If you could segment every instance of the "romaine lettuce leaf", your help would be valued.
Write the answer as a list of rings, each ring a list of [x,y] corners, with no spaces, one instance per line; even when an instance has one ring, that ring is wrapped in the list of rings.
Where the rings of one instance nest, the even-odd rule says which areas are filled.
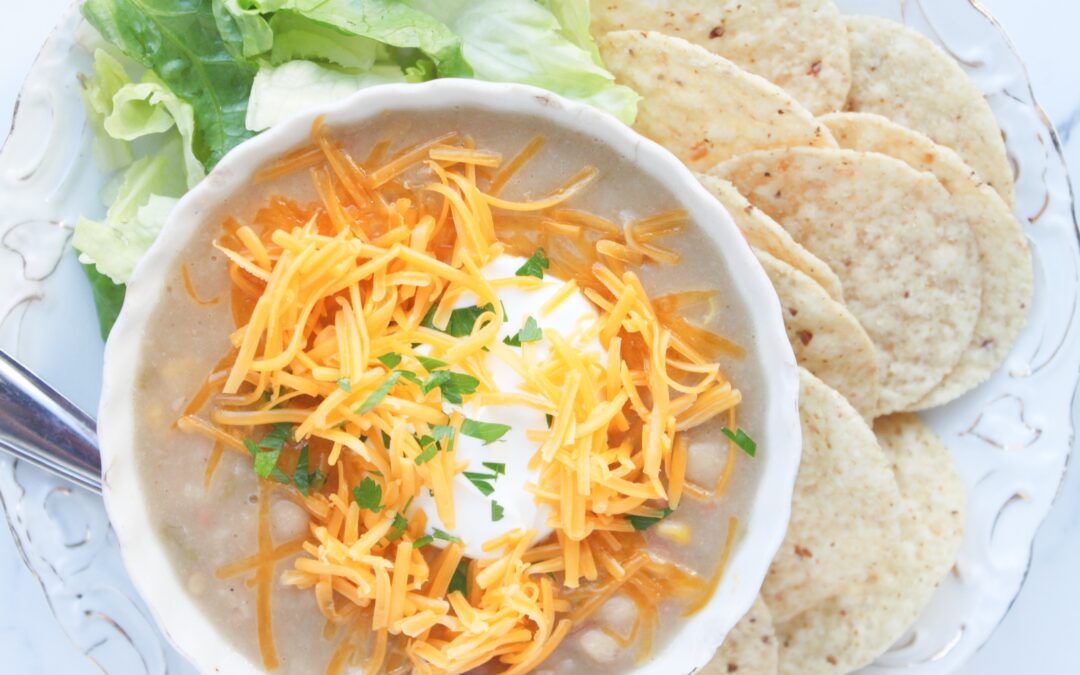
[[[192,106],[195,124],[194,153],[206,167],[216,164],[227,151],[252,134],[244,125],[247,99],[256,70],[254,64],[236,59],[226,47],[212,12],[212,0],[85,0],[82,11],[87,20],[110,42],[136,61],[151,70],[178,96]]]
[[[589,53],[595,63],[603,65],[599,50],[589,31],[590,19],[589,0],[537,0],[550,11],[560,23],[563,35],[573,43]]]
[[[80,253],[79,260],[84,264],[94,264],[98,272],[108,277],[114,284],[126,284],[138,261],[154,241],[176,201],[173,197],[160,196],[162,192],[176,191],[167,169],[169,163],[165,156],[157,155],[143,158],[134,162],[127,170],[117,199],[109,209],[104,221],[96,221],[83,217],[77,222],[71,243]]]
[[[226,48],[236,60],[252,59],[270,50],[274,41],[274,33],[266,19],[256,10],[241,6],[241,0],[212,0],[212,10],[216,25]]]
[[[126,286],[114,283],[110,278],[98,272],[95,266],[88,264],[82,264],[83,269],[90,283],[97,313],[102,340],[106,340],[120,312],[126,292]]]
[[[349,34],[369,38],[393,47],[419,49],[436,63],[440,75],[446,77],[470,77],[471,71],[461,54],[461,40],[444,24],[427,12],[418,10],[399,0],[249,0],[252,6],[264,12],[290,11],[326,25],[332,26]]]
[[[104,127],[104,121],[113,111],[113,96],[124,86],[131,83],[130,77],[120,62],[101,48],[94,51],[94,73],[90,76],[80,75],[81,92],[89,124],[95,136],[95,159],[104,172],[115,171],[130,164],[133,158],[129,145],[126,141],[109,136]]]
[[[277,65],[294,60],[321,61],[358,71],[369,70],[375,63],[379,43],[372,39],[346,33],[332,26],[309,19],[299,14],[283,11],[275,14],[269,23],[274,32],[273,47],[270,56],[271,63]]]
[[[254,131],[261,131],[300,111],[339,100],[364,87],[395,82],[405,82],[405,75],[398,66],[377,66],[361,74],[353,74],[322,66],[311,61],[295,60],[276,66],[264,65],[256,76],[249,101],[247,120],[248,128]]]
[[[532,0],[482,0],[468,3],[449,25],[464,39],[463,53],[478,79],[531,84],[601,108],[629,124],[636,118],[638,95],[627,87],[615,84],[614,77],[586,51],[566,37],[563,26],[552,12]]]
[[[188,188],[192,187],[205,176],[205,169],[194,154],[193,145],[195,131],[193,110],[191,106],[181,100],[149,71],[143,83],[123,85],[113,96],[112,110],[101,122],[108,136],[115,139],[130,141],[156,133],[162,133],[176,128],[182,140],[183,168]]]

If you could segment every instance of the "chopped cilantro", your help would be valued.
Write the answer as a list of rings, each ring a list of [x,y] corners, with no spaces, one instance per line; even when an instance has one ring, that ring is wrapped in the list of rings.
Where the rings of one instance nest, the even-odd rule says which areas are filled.
[[[453,372],[448,370],[440,370],[431,374],[421,387],[425,394],[436,388],[440,389],[443,400],[453,404],[462,404],[464,395],[474,394],[479,384],[479,379],[466,374]]]
[[[401,371],[393,371],[387,378],[378,388],[371,393],[357,411],[360,414],[365,414],[378,406],[401,377]]]
[[[540,341],[544,336],[537,322],[532,316],[527,316],[524,327],[513,336],[505,338],[503,342],[509,346],[520,347],[523,343]]]
[[[544,270],[549,268],[549,261],[543,248],[539,248],[533,254],[516,272],[516,276],[530,276],[542,279],[544,278]]]
[[[430,535],[425,535],[413,542],[413,548],[416,549],[429,545],[433,541],[433,537]]]
[[[391,439],[389,435],[384,431],[380,431],[380,437],[383,444],[384,449],[389,449],[391,443]]]
[[[545,417],[547,425],[549,429],[552,427],[554,416],[550,414],[545,414]]]
[[[408,526],[408,519],[400,512],[394,514],[392,527],[385,537],[387,541],[392,542],[400,538],[404,533]],[[407,511],[408,506],[407,504],[406,509]]]
[[[453,309],[451,313],[445,329],[437,328],[432,321],[438,305],[433,305],[421,322],[422,326],[443,332],[455,337],[463,337],[471,335],[478,319],[485,313],[489,312],[494,313],[494,306],[490,303],[481,306],[475,306]]]
[[[625,516],[635,530],[640,531],[645,530],[654,525],[672,513],[672,509],[665,507],[652,516],[632,515]]]
[[[434,438],[438,441],[446,439],[448,443],[445,447],[448,452],[453,450],[453,443],[455,435],[455,428],[450,425],[435,425],[431,427]]]
[[[438,528],[433,528],[433,536],[439,539],[454,543],[461,543],[461,540],[457,537],[450,534]]]
[[[491,502],[491,519],[493,522],[497,522],[501,520],[504,516],[504,508],[495,501],[493,499]]]
[[[423,382],[418,375],[410,371],[404,370],[395,370],[394,373],[399,373],[401,377],[419,386],[423,387]]]
[[[341,389],[348,393],[351,393],[351,383],[349,378],[343,377],[337,380],[337,386]]]
[[[453,574],[447,589],[447,593],[459,592],[464,595],[468,595],[468,561],[463,559],[459,563]]]
[[[309,472],[309,453],[308,448],[306,445],[301,448],[295,469],[293,473],[293,482],[297,488],[304,496],[308,496],[312,489],[318,489],[324,480],[321,472],[318,468],[313,472]]]
[[[432,460],[440,449],[439,442],[443,441],[442,449],[449,451],[453,450],[454,427],[447,425],[436,425],[432,427],[432,436],[425,435],[417,440],[422,452],[414,459],[415,465],[420,465]]]
[[[434,358],[418,355],[416,358],[420,363],[428,372],[432,372],[440,368],[448,367],[448,363]]]
[[[271,450],[280,450],[285,444],[292,432],[293,426],[287,423],[278,423],[273,425],[272,429],[259,443],[260,448]]]
[[[485,496],[489,496],[495,491],[490,481],[497,479],[499,477],[494,474],[487,474],[472,472],[463,472],[463,475]]]
[[[505,475],[506,471],[505,464],[503,463],[487,462],[482,462],[483,466],[489,469],[497,475]]]
[[[396,368],[402,360],[402,356],[396,353],[390,352],[377,357],[377,360],[390,369]]]
[[[380,485],[369,477],[365,477],[358,486],[354,486],[352,492],[355,501],[360,508],[369,510],[376,513],[381,512],[382,489]]]
[[[272,478],[278,482],[284,484],[289,484],[290,481],[287,475],[276,466],[281,451],[280,447],[270,450],[260,450],[261,444],[257,447],[251,440],[245,439],[244,442],[245,447],[254,459],[254,470],[256,474],[263,478]]]
[[[748,455],[752,457],[756,457],[756,443],[752,438],[748,436],[742,428],[737,428],[737,431],[733,432],[728,427],[722,427],[722,433],[732,441]]]
[[[463,422],[461,428],[461,434],[481,440],[487,445],[498,440],[510,430],[510,426],[503,424],[483,422],[466,418]]]
[[[434,459],[440,448],[433,438],[426,436],[423,439],[430,439],[430,442],[426,444],[421,443],[421,453],[414,459],[414,463],[419,466]]]

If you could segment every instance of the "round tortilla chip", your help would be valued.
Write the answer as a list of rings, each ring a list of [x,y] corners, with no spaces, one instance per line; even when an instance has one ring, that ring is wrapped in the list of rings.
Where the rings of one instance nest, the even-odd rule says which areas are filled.
[[[915,415],[901,414],[878,420],[874,426],[883,450],[892,463],[905,507],[900,523],[901,532],[900,551],[872,551],[879,573],[795,618],[776,627],[780,642],[780,673],[795,675],[842,675],[869,664],[898,641],[918,617],[935,589],[953,566],[963,537],[965,490],[950,454],[933,434]]]
[[[899,533],[900,496],[894,476],[870,427],[843,397],[801,368],[800,408],[803,441],[802,458],[792,503],[792,514],[785,540],[771,566],[761,593],[777,623],[786,621],[844,591],[874,572],[870,559],[881,552],[894,550]]]
[[[824,126],[786,92],[763,78],[748,73],[729,61],[685,40],[653,32],[619,31],[600,37],[598,44],[606,65],[620,83],[630,86],[642,96],[635,129],[664,146],[692,168],[703,171],[728,158],[757,149],[798,146],[836,147]]]
[[[778,647],[771,616],[768,608],[759,595],[751,608],[728,634],[723,643],[714,656],[705,666],[696,671],[696,675],[717,675],[735,673],[742,675],[778,675]]]
[[[836,301],[843,302],[842,284],[833,270],[798,243],[781,227],[766,214],[755,207],[727,181],[707,174],[697,174],[699,181],[721,204],[728,211],[750,245],[765,252],[797,269],[813,279]]]
[[[877,351],[865,330],[844,306],[829,297],[823,288],[802,272],[763,251],[754,251],[780,298],[785,326],[798,364],[845,397],[864,419],[872,420],[876,411],[880,385]]]
[[[995,189],[1011,209],[1014,203],[1014,175],[996,118],[983,95],[954,59],[928,38],[914,30],[895,22],[876,17],[857,16],[844,18],[849,30],[852,73],[852,82],[847,109],[851,111],[877,113],[925,134],[938,143],[954,150],[987,182]]]
[[[611,31],[630,29],[653,30],[690,41],[730,60],[743,69],[765,78],[783,88],[815,115],[842,109],[848,94],[851,78],[846,27],[833,0],[756,0],[752,3],[740,0],[595,0],[591,3],[592,31],[598,36]]]
[[[867,331],[879,351],[882,383],[877,414],[909,410],[944,378],[970,343],[980,310],[982,282],[977,249],[969,224],[957,214],[950,195],[931,174],[915,170],[900,161],[880,154],[828,149],[796,148],[790,150],[755,152],[717,166],[711,173],[730,180],[749,201],[770,215],[800,243],[830,266],[842,280],[846,305]]]
[[[1033,271],[1030,253],[1022,226],[999,195],[989,186],[980,182],[972,169],[952,150],[936,144],[927,136],[899,125],[881,116],[865,113],[836,113],[822,118],[842,148],[882,153],[903,161],[916,169],[933,173],[951,195],[958,211],[966,216],[979,249],[979,264],[982,271],[982,294],[981,309],[972,340],[956,365],[940,383],[911,408],[924,409],[948,403],[987,380],[1006,358],[1024,325],[1030,306],[1033,289]]]

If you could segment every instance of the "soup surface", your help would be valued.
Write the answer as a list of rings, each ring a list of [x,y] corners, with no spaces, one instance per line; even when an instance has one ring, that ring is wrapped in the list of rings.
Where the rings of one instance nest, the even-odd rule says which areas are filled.
[[[681,626],[681,617],[707,602],[731,545],[738,545],[737,521],[757,483],[756,463],[743,451],[783,441],[756,434],[766,391],[759,355],[741,349],[756,342],[709,224],[688,220],[670,191],[600,142],[532,117],[463,110],[378,117],[345,133],[327,129],[252,180],[250,190],[219,206],[180,255],[169,287],[144,334],[137,385],[139,466],[152,519],[171,556],[173,572],[223,634],[255,664],[285,672],[517,670],[623,672],[654,656]],[[425,339],[351,363],[349,354],[321,354],[321,341],[348,330],[333,317],[355,307],[358,323],[386,292],[386,276],[320,305],[327,318],[321,332],[305,336],[301,351],[327,360],[279,368],[275,386],[260,386],[257,357],[244,358],[244,341],[281,258],[263,260],[259,247],[338,237],[358,247],[389,247],[396,223],[414,237],[421,203],[443,228],[430,255],[497,295],[486,311],[480,293],[427,297],[422,290],[439,285],[408,267],[393,278],[399,323],[424,300]],[[600,384],[593,408],[613,410],[592,429],[598,447],[614,452],[598,478],[567,473],[588,497],[585,526],[565,513],[575,498],[545,489],[556,461],[541,457],[554,434],[571,446],[577,429],[592,424],[588,408],[577,419],[563,407],[569,380],[539,403],[528,371],[579,358],[599,374],[614,360],[627,364],[628,385],[641,400],[614,395],[622,381]],[[395,602],[362,574],[328,563],[385,520],[391,524],[364,558],[376,577],[409,567]],[[467,270],[458,240],[469,235],[455,198],[471,209],[470,185],[499,199],[474,199],[491,213],[491,239],[478,248],[476,270]],[[650,334],[666,341],[649,355],[629,317],[610,334],[591,327],[620,309],[620,288],[644,290]],[[494,589],[523,589],[544,617],[521,610],[504,632]],[[441,661],[470,635],[514,634],[522,636],[469,663],[482,647],[462,648],[452,667]],[[663,457],[649,468],[650,416],[662,395],[676,402],[654,433]],[[499,334],[469,359],[438,361],[495,323]],[[352,401],[341,419],[322,426],[310,420],[330,397]],[[364,189],[404,215],[392,223],[386,211],[364,226]],[[668,364],[675,387],[650,383],[658,353]],[[382,169],[422,145],[400,172]],[[251,348],[269,351],[273,339],[268,331]],[[613,287],[599,282],[594,262],[610,273]],[[341,173],[340,158],[353,158],[359,171]],[[510,364],[516,349],[530,366],[516,371]],[[514,570],[481,576],[485,570],[507,561]],[[432,484],[441,461],[450,484]],[[440,419],[422,417],[417,405],[443,412]],[[453,320],[471,317],[472,322],[456,335]],[[494,608],[485,623],[468,612]],[[378,464],[393,453],[405,466]],[[344,218],[357,233],[334,229]],[[720,411],[697,420],[693,410]]]

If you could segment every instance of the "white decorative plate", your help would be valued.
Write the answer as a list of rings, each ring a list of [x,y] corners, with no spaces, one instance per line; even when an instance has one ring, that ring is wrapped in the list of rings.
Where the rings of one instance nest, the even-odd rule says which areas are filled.
[[[902,670],[913,675],[953,673],[984,643],[1005,614],[1023,582],[1035,533],[1054,501],[1073,441],[1072,412],[1080,367],[1080,250],[1072,191],[1055,131],[1034,99],[1025,68],[998,24],[973,0],[837,0],[844,13],[876,14],[899,20],[927,34],[955,56],[985,92],[1001,124],[1017,174],[1017,214],[1026,227],[1035,262],[1036,289],[1030,322],[1008,361],[991,381],[956,403],[925,416],[955,455],[970,492],[967,535],[956,567],[910,634],[865,672],[877,675]],[[69,246],[71,227],[80,213],[102,216],[98,193],[105,181],[94,165],[75,74],[90,71],[89,58],[74,41],[81,19],[72,6],[43,48],[22,91],[12,132],[0,152],[0,332],[0,345],[88,411],[95,411],[100,382],[102,348],[88,286]],[[190,672],[190,668],[161,637],[126,576],[99,497],[67,486],[27,465],[0,456],[0,497],[11,529],[29,567],[39,579],[57,619],[74,643],[104,672],[140,673]]]

